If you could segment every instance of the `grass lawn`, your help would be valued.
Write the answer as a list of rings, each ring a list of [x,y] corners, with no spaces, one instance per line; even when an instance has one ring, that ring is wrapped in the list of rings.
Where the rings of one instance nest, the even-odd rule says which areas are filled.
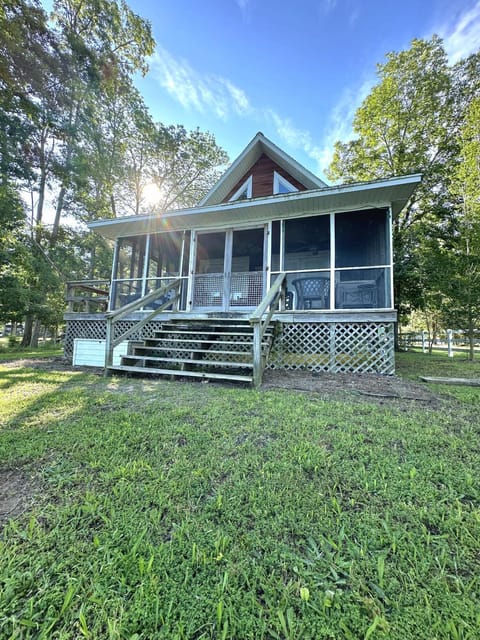
[[[9,346],[8,337],[0,337],[0,362],[20,358],[35,358],[44,357],[59,356],[63,354],[63,346],[55,343],[50,340],[41,343],[41,344],[38,348],[20,347],[21,337],[17,337],[18,344],[13,347]]]
[[[328,400],[316,394],[282,390],[259,391],[209,384],[101,377],[86,373],[0,365],[0,481],[16,516],[6,521],[0,541],[0,637],[7,639],[278,639],[478,639],[480,635],[480,590],[479,431],[480,389],[438,386],[439,402],[377,401],[352,394],[350,401]],[[468,364],[464,359],[408,353],[398,356],[399,375],[415,378],[420,374],[480,377],[480,363]]]

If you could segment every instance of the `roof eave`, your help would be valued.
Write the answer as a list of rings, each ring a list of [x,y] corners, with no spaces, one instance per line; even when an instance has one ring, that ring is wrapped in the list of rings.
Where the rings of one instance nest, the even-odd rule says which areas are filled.
[[[89,228],[110,239],[134,235],[172,230],[191,229],[206,227],[217,227],[247,224],[257,221],[322,214],[330,212],[336,213],[345,210],[362,210],[379,207],[391,207],[394,216],[398,215],[421,180],[421,174],[412,175],[371,182],[357,183],[254,199],[230,202],[169,212],[161,215],[134,216],[91,222]]]

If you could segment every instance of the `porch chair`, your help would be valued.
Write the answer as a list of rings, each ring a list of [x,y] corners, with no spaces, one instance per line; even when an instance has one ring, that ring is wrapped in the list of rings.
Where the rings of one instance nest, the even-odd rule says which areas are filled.
[[[329,308],[329,281],[327,278],[315,276],[304,277],[293,280],[291,284],[295,288],[297,299],[296,308],[301,310],[314,309],[324,309]]]
[[[378,292],[375,280],[366,280],[364,281],[348,281],[336,283],[336,305],[338,309],[361,308],[376,308],[378,305]]]

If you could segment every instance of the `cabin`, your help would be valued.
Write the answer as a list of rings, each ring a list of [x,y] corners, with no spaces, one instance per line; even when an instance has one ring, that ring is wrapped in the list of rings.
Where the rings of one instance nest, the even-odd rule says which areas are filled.
[[[394,374],[394,325],[396,318],[393,295],[392,224],[422,178],[419,174],[330,187],[259,132],[204,198],[195,208],[91,222],[90,228],[115,243],[111,281],[70,282],[67,289],[65,353],[76,365],[94,365],[118,372],[241,381],[260,385],[265,369]]]

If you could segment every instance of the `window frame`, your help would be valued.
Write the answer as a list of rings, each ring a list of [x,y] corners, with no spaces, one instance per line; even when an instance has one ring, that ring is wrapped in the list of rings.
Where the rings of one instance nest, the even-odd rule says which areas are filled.
[[[276,171],[274,171],[273,186],[273,195],[285,194],[285,192],[280,192],[280,183],[288,190],[286,193],[297,192],[300,190],[296,187],[280,174]]]
[[[253,178],[251,174],[242,184],[229,199],[229,202],[237,201],[246,189],[247,192],[246,199],[252,198]]]

